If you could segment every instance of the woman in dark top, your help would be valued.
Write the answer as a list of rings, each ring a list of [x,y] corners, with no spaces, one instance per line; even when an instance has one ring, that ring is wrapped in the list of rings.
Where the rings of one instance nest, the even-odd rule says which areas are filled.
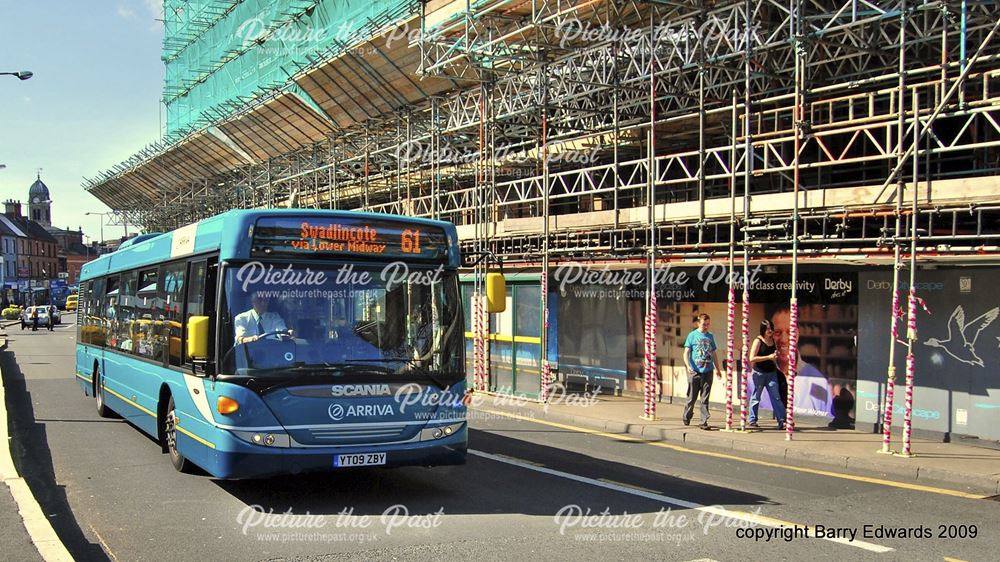
[[[773,326],[769,320],[763,320],[760,325],[760,336],[753,341],[750,353],[750,361],[753,370],[752,377],[754,388],[750,403],[749,425],[753,428],[759,427],[757,421],[759,404],[762,393],[766,387],[777,420],[779,429],[784,429],[785,411],[785,406],[781,399],[779,389],[777,360],[777,349],[773,337]]]

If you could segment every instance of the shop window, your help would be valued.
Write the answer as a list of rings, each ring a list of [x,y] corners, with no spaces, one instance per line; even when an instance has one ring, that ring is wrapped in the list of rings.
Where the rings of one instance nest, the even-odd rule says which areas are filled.
[[[540,301],[541,295],[540,286],[529,286],[519,285],[514,287],[515,291],[515,327],[517,336],[540,337],[541,333]]]

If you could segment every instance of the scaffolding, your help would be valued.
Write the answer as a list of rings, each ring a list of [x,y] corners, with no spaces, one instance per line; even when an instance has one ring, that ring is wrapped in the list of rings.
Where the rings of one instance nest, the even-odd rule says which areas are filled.
[[[1000,234],[1000,46],[998,1],[751,0],[683,1],[562,0],[439,0],[395,3],[342,40],[288,63],[287,79],[248,96],[235,96],[201,114],[194,124],[84,184],[87,190],[146,231],[166,231],[234,207],[291,207],[365,210],[447,220],[457,224],[464,249],[547,271],[554,260],[629,263],[652,270],[657,261],[718,262],[745,273],[749,262],[891,264],[915,274],[916,260],[967,263],[996,258]],[[292,21],[318,5],[328,19],[336,19],[331,2],[301,2],[273,21]],[[164,44],[164,58],[177,57],[198,40],[182,33]],[[240,3],[217,2],[201,27],[241,9]],[[655,381],[648,355],[655,354],[655,327],[647,330],[647,395]],[[485,366],[476,340],[477,389]],[[542,373],[547,378],[546,335],[542,331]],[[484,322],[475,314],[476,338],[485,338]],[[746,380],[735,391],[745,406]],[[729,307],[735,309],[736,288],[730,287]],[[655,402],[642,415],[655,418]],[[646,314],[656,309],[652,291]],[[544,291],[540,311],[549,310]]]
[[[883,181],[896,165],[900,118],[907,138],[915,123],[935,119],[918,154],[927,182],[994,176],[1000,167],[997,104],[1000,93],[1000,49],[991,42],[973,68],[962,57],[980,44],[996,21],[996,3],[926,2],[910,7],[901,18],[900,2],[787,2],[768,1],[708,3],[562,2],[536,0],[481,2],[475,8],[451,9],[460,2],[422,4],[422,12],[405,20],[422,28],[405,48],[385,46],[395,29],[343,49],[346,53],[366,45],[388,57],[419,57],[409,91],[432,79],[435,92],[406,104],[410,93],[386,83],[379,100],[358,100],[352,124],[340,127],[295,94],[282,91],[248,102],[231,102],[229,115],[173,144],[145,152],[121,168],[87,183],[88,189],[149,231],[171,228],[231,207],[283,205],[293,198],[298,206],[364,209],[446,219],[461,225],[477,225],[477,210],[486,201],[494,251],[528,260],[542,259],[541,220],[532,232],[503,236],[501,223],[552,216],[592,215],[585,228],[556,228],[551,250],[558,255],[643,255],[662,229],[661,253],[694,245],[701,252],[729,242],[727,232],[717,230],[729,217],[711,212],[712,202],[729,196],[729,181],[751,169],[750,196],[821,190],[853,191],[857,196],[822,208],[832,212],[856,208],[892,210],[893,193],[859,193]],[[634,211],[645,207],[650,182],[660,218],[670,204],[693,203],[697,212],[654,229],[643,228]],[[342,89],[351,61],[340,57],[303,67],[291,82],[306,86],[322,74]],[[838,248],[858,240],[868,221],[845,218],[834,232],[801,227],[807,240],[828,239]],[[794,62],[796,46],[802,53],[801,115],[796,117]],[[729,125],[733,96],[740,100],[738,134]],[[753,209],[757,220],[789,212],[790,208]],[[895,37],[908,35],[903,66]],[[803,31],[795,35],[791,13],[801,13]],[[782,240],[770,240],[770,247],[787,245],[796,220]],[[944,103],[947,91],[958,84],[958,95]]]

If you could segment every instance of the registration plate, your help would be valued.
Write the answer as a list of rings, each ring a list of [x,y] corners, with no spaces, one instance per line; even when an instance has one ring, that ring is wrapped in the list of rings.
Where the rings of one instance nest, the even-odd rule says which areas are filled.
[[[334,467],[340,467],[378,466],[386,464],[386,453],[380,453],[343,454],[334,456]]]

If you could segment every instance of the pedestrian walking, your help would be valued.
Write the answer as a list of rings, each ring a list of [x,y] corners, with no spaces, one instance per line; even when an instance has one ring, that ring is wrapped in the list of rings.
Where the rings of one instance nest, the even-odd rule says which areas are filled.
[[[713,334],[709,331],[710,325],[710,318],[708,314],[703,313],[698,316],[698,327],[689,333],[684,344],[684,361],[688,371],[688,398],[683,414],[682,422],[688,426],[693,416],[694,405],[700,398],[701,402],[700,413],[700,428],[706,430],[711,429],[707,422],[710,416],[708,403],[713,380],[712,375],[721,378],[724,374],[717,357],[717,348]]]
[[[772,323],[768,320],[763,320],[760,325],[760,334],[752,343],[750,353],[750,362],[752,366],[752,377],[754,388],[750,402],[749,426],[754,429],[759,427],[757,422],[759,405],[762,393],[766,389],[768,393],[779,429],[784,429],[785,411],[785,406],[781,399],[778,377],[777,355],[777,346],[774,340],[774,331]]]
[[[37,331],[39,319],[39,313],[37,307],[32,307],[31,317],[32,321],[32,331]]]
[[[49,331],[54,331],[54,319],[56,307],[49,305],[49,319],[47,327]]]

